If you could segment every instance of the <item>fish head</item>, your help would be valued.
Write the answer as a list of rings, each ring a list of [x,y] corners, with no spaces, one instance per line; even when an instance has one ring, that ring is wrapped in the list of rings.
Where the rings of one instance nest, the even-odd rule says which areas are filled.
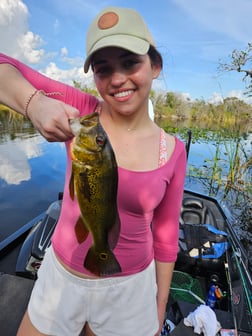
[[[100,153],[103,149],[107,141],[107,136],[101,125],[99,121],[99,116],[97,112],[84,116],[80,118],[72,119],[70,121],[70,126],[75,136],[73,140],[71,145],[71,149],[72,157],[82,161],[82,160],[86,161],[89,155],[91,159],[91,156]]]

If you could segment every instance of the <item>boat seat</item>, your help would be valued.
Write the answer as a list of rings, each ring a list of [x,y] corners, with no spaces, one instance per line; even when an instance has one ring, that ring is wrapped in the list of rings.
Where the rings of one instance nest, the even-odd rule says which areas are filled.
[[[180,222],[179,245],[180,249],[178,254],[177,265],[182,265],[184,272],[186,267],[197,266],[207,267],[214,270],[219,269],[222,265],[223,259],[222,257],[227,247],[227,236],[225,232],[218,230],[215,218],[210,208],[205,205],[203,201],[192,197],[188,197],[183,200],[180,218]]]
[[[187,197],[183,199],[180,218],[180,222],[182,225],[186,223],[187,224],[210,224],[216,227],[216,221],[214,217],[210,208],[205,205],[202,200],[197,199],[192,197]]]
[[[34,283],[34,281],[29,279],[24,278],[8,274],[0,274],[0,334],[8,336],[16,336],[19,325],[22,319],[27,307],[30,296]]]

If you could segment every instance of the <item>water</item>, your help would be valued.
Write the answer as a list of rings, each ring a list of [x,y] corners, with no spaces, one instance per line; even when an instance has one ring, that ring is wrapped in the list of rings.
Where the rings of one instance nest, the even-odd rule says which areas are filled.
[[[58,198],[58,192],[63,190],[66,161],[64,144],[56,143],[48,143],[38,134],[28,135],[25,130],[15,135],[15,139],[11,139],[10,135],[6,134],[0,145],[0,212],[1,216],[0,229],[0,240],[2,240],[10,234],[47,208],[50,203]]]
[[[66,163],[65,146],[61,143],[48,143],[33,129],[29,123],[20,124],[17,128],[17,123],[7,123],[0,119],[0,216],[0,241],[5,238],[34,217],[46,209],[52,201],[56,200],[59,192],[63,190]],[[221,185],[224,185],[224,178],[227,168],[227,141],[218,148],[215,140],[203,138],[199,138],[191,144],[188,161],[187,176],[185,187],[192,190],[216,197],[224,199],[233,212],[235,228],[246,248],[252,256],[252,225],[251,206],[246,203],[251,202],[249,198],[243,197],[241,192],[236,193],[232,190],[226,191],[219,187],[216,177],[213,180],[214,165],[217,149],[221,154],[218,160],[218,169],[221,170]],[[246,139],[244,146],[251,146],[252,139]],[[203,170],[204,175],[200,176]],[[246,179],[246,175],[242,176]]]

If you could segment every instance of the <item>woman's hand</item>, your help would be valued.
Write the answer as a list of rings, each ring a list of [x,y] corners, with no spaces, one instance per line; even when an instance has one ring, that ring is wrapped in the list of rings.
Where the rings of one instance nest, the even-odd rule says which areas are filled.
[[[36,91],[34,86],[27,80],[15,66],[3,63],[4,64],[0,64],[0,102],[8,106],[14,110],[24,115],[30,119],[34,126],[49,142],[58,141],[66,141],[73,137],[69,124],[69,119],[79,117],[79,111],[75,108],[51,97],[46,96],[41,90]],[[41,76],[37,72],[19,63],[20,66],[29,72],[30,76]],[[46,78],[42,76],[37,79],[43,82]],[[40,83],[42,87],[44,86]]]
[[[60,101],[46,96],[42,94],[38,94],[30,101],[29,107],[27,111],[27,115],[36,129],[37,129],[46,140],[50,142],[61,142],[66,141],[72,138],[73,134],[70,128],[69,123],[69,119],[75,118],[79,117],[79,111],[75,108]]]
[[[158,317],[159,323],[159,329],[157,333],[156,332],[155,336],[160,336],[160,335],[162,328],[165,317],[166,307],[166,301],[165,303],[163,302],[157,302]]]
[[[168,263],[163,262],[155,261],[156,268],[156,272],[157,294],[157,308],[159,324],[159,329],[155,336],[159,336],[161,332],[165,316],[166,311],[166,307],[168,299],[170,286],[171,283],[174,266],[174,262]]]

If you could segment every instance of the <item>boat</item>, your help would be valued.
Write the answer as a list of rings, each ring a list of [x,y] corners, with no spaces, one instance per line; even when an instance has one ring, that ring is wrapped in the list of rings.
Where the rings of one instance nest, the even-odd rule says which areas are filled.
[[[173,275],[166,311],[166,315],[163,333],[167,328],[167,334],[173,336],[199,335],[194,332],[194,326],[186,326],[184,322],[190,313],[196,313],[199,307],[208,307],[207,298],[210,290],[214,287],[214,306],[210,305],[216,319],[221,325],[221,335],[232,335],[247,336],[252,334],[252,264],[232,227],[232,220],[228,210],[217,199],[198,193],[185,189],[181,211],[179,244],[180,248]],[[32,288],[36,280],[37,272],[43,260],[44,253],[50,244],[50,240],[60,214],[62,195],[61,193],[57,200],[50,205],[48,209],[29,222],[10,236],[0,243],[0,322],[1,336],[12,336],[16,335],[17,330],[27,305]]]

